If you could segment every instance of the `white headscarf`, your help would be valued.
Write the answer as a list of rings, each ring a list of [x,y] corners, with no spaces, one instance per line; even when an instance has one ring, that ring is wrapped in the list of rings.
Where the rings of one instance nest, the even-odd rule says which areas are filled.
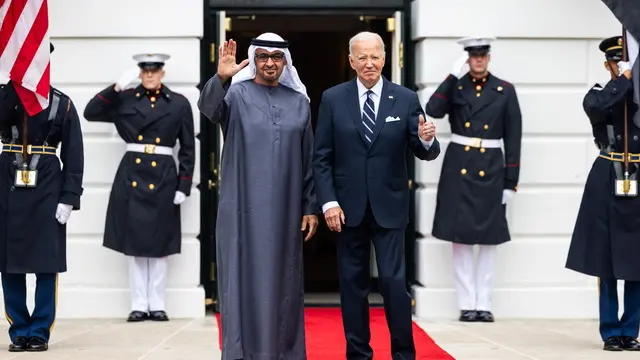
[[[288,87],[302,94],[310,101],[310,100],[307,94],[305,85],[301,82],[296,69],[293,64],[290,52],[288,48],[269,47],[250,45],[248,52],[249,65],[236,74],[232,79],[232,84],[254,79],[256,75],[255,54],[256,49],[260,48],[270,52],[277,51],[281,51],[285,54],[286,64],[278,81],[279,83]],[[284,39],[275,33],[263,33],[255,39],[259,40],[284,42]]]

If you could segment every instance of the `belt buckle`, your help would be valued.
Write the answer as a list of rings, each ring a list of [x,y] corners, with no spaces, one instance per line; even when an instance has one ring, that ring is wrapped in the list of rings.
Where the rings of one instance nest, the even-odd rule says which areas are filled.
[[[149,154],[155,154],[156,146],[157,145],[151,144],[145,144],[144,147],[144,153]]]
[[[480,138],[474,137],[470,139],[472,140],[471,141],[470,146],[476,148],[480,148],[482,144],[482,139]]]
[[[32,145],[27,145],[27,154],[32,154]]]

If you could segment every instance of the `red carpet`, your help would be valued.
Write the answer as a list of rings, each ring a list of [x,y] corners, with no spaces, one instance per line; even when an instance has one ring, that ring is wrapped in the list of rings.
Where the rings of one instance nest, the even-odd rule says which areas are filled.
[[[345,359],[345,341],[340,309],[336,308],[305,308],[305,325],[308,360],[336,360]],[[390,339],[383,308],[372,308],[370,317],[371,329],[371,345],[374,351],[374,360],[391,360]],[[418,360],[453,360],[455,359],[442,349],[414,322],[413,326],[414,338]],[[220,329],[220,316],[216,314],[219,331]]]

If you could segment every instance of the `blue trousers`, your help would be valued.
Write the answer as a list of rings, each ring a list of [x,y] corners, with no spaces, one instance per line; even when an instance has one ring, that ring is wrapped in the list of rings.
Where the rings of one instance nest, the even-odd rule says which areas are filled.
[[[36,274],[36,278],[35,305],[33,314],[28,314],[27,301],[26,274],[12,274],[2,273],[2,283],[5,307],[5,315],[10,325],[9,330],[9,335],[12,342],[19,336],[28,337],[37,336],[48,342],[55,322],[57,299],[58,274]]]
[[[628,336],[635,339],[639,336],[640,316],[640,281],[625,281],[624,286],[624,312],[622,318],[618,317],[619,307],[618,302],[617,283],[617,279],[599,279],[599,304],[600,322],[599,329],[603,342],[612,336]]]

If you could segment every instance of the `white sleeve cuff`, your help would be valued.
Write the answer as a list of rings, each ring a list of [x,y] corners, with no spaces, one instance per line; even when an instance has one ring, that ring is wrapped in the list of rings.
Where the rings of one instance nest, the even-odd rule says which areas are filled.
[[[428,150],[430,148],[434,141],[434,138],[433,138],[429,141],[425,141],[421,138],[419,138],[424,147]]]
[[[324,213],[330,208],[334,207],[339,206],[338,202],[336,201],[330,201],[323,205],[322,208],[323,213]]]

